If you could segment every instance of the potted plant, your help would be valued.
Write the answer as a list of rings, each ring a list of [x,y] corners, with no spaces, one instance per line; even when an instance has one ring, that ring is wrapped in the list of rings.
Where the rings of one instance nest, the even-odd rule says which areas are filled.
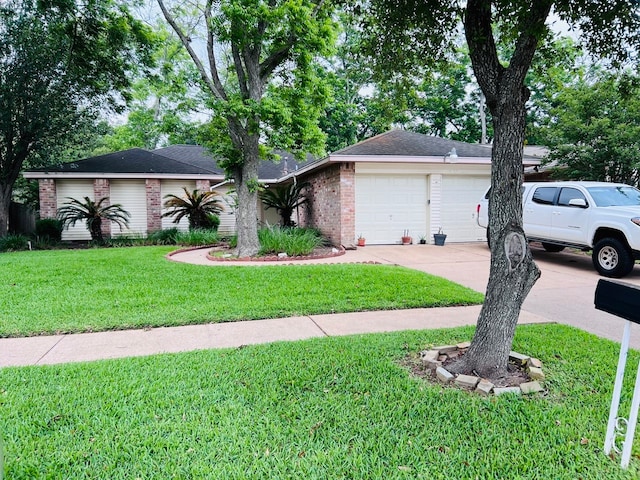
[[[364,247],[366,242],[366,239],[361,233],[357,239],[357,245],[361,247]]]
[[[447,235],[442,232],[442,227],[440,227],[438,231],[438,232],[433,235],[435,245],[442,246],[445,244],[446,237]]]
[[[419,243],[420,244],[424,245],[425,243],[426,245],[426,236],[420,236]]]
[[[404,245],[408,245],[412,243],[412,238],[413,237],[409,236],[409,230],[404,230],[403,235],[401,238],[402,244]]]

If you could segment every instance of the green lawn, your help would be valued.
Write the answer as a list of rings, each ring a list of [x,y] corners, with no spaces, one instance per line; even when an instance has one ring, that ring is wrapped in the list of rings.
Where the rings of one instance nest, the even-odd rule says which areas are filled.
[[[446,280],[402,267],[377,265],[303,265],[247,267],[214,267],[183,264],[169,261],[163,257],[173,247],[137,247],[129,248],[19,252],[0,254],[0,336],[25,336],[45,333],[76,332],[231,321],[325,313],[475,304],[482,302],[483,295]]]
[[[6,476],[10,479],[286,479],[580,479],[636,479],[640,477],[639,444],[637,437],[630,467],[626,472],[601,452],[618,353],[618,345],[563,325],[529,325],[518,327],[514,349],[543,359],[548,391],[531,397],[483,397],[422,382],[399,365],[404,357],[429,346],[471,339],[471,328],[318,339],[223,350],[43,367],[4,368],[0,370],[0,435],[4,439]],[[632,382],[626,382],[625,406],[628,412]],[[638,352],[630,353],[631,362],[638,362]]]

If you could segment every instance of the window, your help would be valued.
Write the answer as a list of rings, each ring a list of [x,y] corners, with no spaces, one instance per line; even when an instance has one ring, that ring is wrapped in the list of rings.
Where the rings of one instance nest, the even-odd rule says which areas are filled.
[[[532,200],[534,203],[550,205],[553,204],[556,195],[557,187],[537,187],[533,195]]]
[[[589,187],[588,190],[598,207],[619,206],[635,206],[640,205],[640,192],[636,188],[624,186],[601,186],[597,187]]]
[[[565,187],[560,190],[560,194],[558,200],[558,205],[563,206],[570,206],[569,202],[573,199],[583,199],[588,206],[588,203],[584,195],[578,189]]]

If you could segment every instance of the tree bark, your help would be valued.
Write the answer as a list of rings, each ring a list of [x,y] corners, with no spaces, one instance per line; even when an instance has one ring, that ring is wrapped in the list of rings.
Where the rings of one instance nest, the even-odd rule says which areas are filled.
[[[259,136],[255,134],[248,134],[244,132],[231,131],[231,136],[234,143],[242,142],[243,163],[234,168],[233,175],[237,197],[238,197],[236,215],[237,241],[237,253],[239,257],[247,257],[254,256],[258,253],[260,246],[257,231],[258,214],[257,210],[258,194],[258,168],[260,160],[259,151]],[[234,122],[230,122],[230,128],[234,127]],[[236,124],[236,128],[242,128]]]
[[[0,185],[0,238],[4,237],[8,234],[9,222],[9,216],[10,206],[12,195],[12,185],[8,186]]]
[[[486,378],[498,378],[506,373],[509,356],[522,303],[541,274],[532,258],[524,232],[522,218],[523,148],[525,136],[526,104],[530,94],[524,82],[552,3],[547,0],[536,1],[530,11],[508,67],[504,67],[499,60],[492,32],[492,2],[488,0],[468,0],[465,18],[465,33],[475,74],[493,118],[494,142],[492,154],[491,189],[489,200],[489,229],[491,249],[490,275],[484,302],[471,345],[466,355],[449,367],[455,373],[474,373]]]

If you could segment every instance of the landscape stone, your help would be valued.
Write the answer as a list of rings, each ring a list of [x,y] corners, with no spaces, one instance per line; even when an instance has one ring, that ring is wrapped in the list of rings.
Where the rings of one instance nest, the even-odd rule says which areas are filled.
[[[438,367],[436,370],[436,375],[438,379],[442,382],[446,384],[449,384],[454,379],[454,375],[452,374],[442,367]]]
[[[442,362],[437,360],[427,359],[423,359],[423,364],[426,368],[430,370],[434,370],[442,366]]]
[[[533,367],[528,367],[527,371],[529,375],[532,380],[544,380],[545,378],[544,372],[543,372],[541,368]]]
[[[438,360],[442,362],[445,362],[443,361],[447,360],[448,356],[445,354],[441,355],[439,355]]]
[[[278,253],[278,258],[286,258],[288,257],[287,253],[283,252],[282,253]]]
[[[529,360],[527,362],[527,366],[530,367],[542,368],[542,363],[539,359],[535,358],[529,358]]]
[[[457,348],[461,350],[466,349],[470,347],[471,343],[467,341],[467,342],[458,343],[456,346]]]
[[[537,381],[533,381],[529,382],[523,383],[519,386],[523,394],[531,394],[539,392],[543,390],[543,389],[539,382]]]
[[[424,364],[428,359],[429,360],[437,361],[439,354],[440,353],[436,350],[425,350],[420,353],[421,358]]]
[[[525,365],[530,358],[529,356],[521,354],[517,352],[511,351],[509,355],[509,359],[513,361],[517,362],[521,365]]]
[[[521,395],[522,391],[521,391],[520,387],[497,387],[493,389],[494,395],[499,396],[503,394],[514,394]]]
[[[459,374],[455,380],[455,384],[456,384],[462,387],[471,389],[475,388],[480,380],[478,377],[469,375]]]
[[[457,350],[457,346],[455,345],[448,345],[444,346],[441,346],[433,347],[433,350],[438,350],[440,354],[445,354]]]
[[[494,387],[494,384],[488,381],[489,380],[482,379],[478,384],[475,391],[476,392],[483,395],[489,395]]]

